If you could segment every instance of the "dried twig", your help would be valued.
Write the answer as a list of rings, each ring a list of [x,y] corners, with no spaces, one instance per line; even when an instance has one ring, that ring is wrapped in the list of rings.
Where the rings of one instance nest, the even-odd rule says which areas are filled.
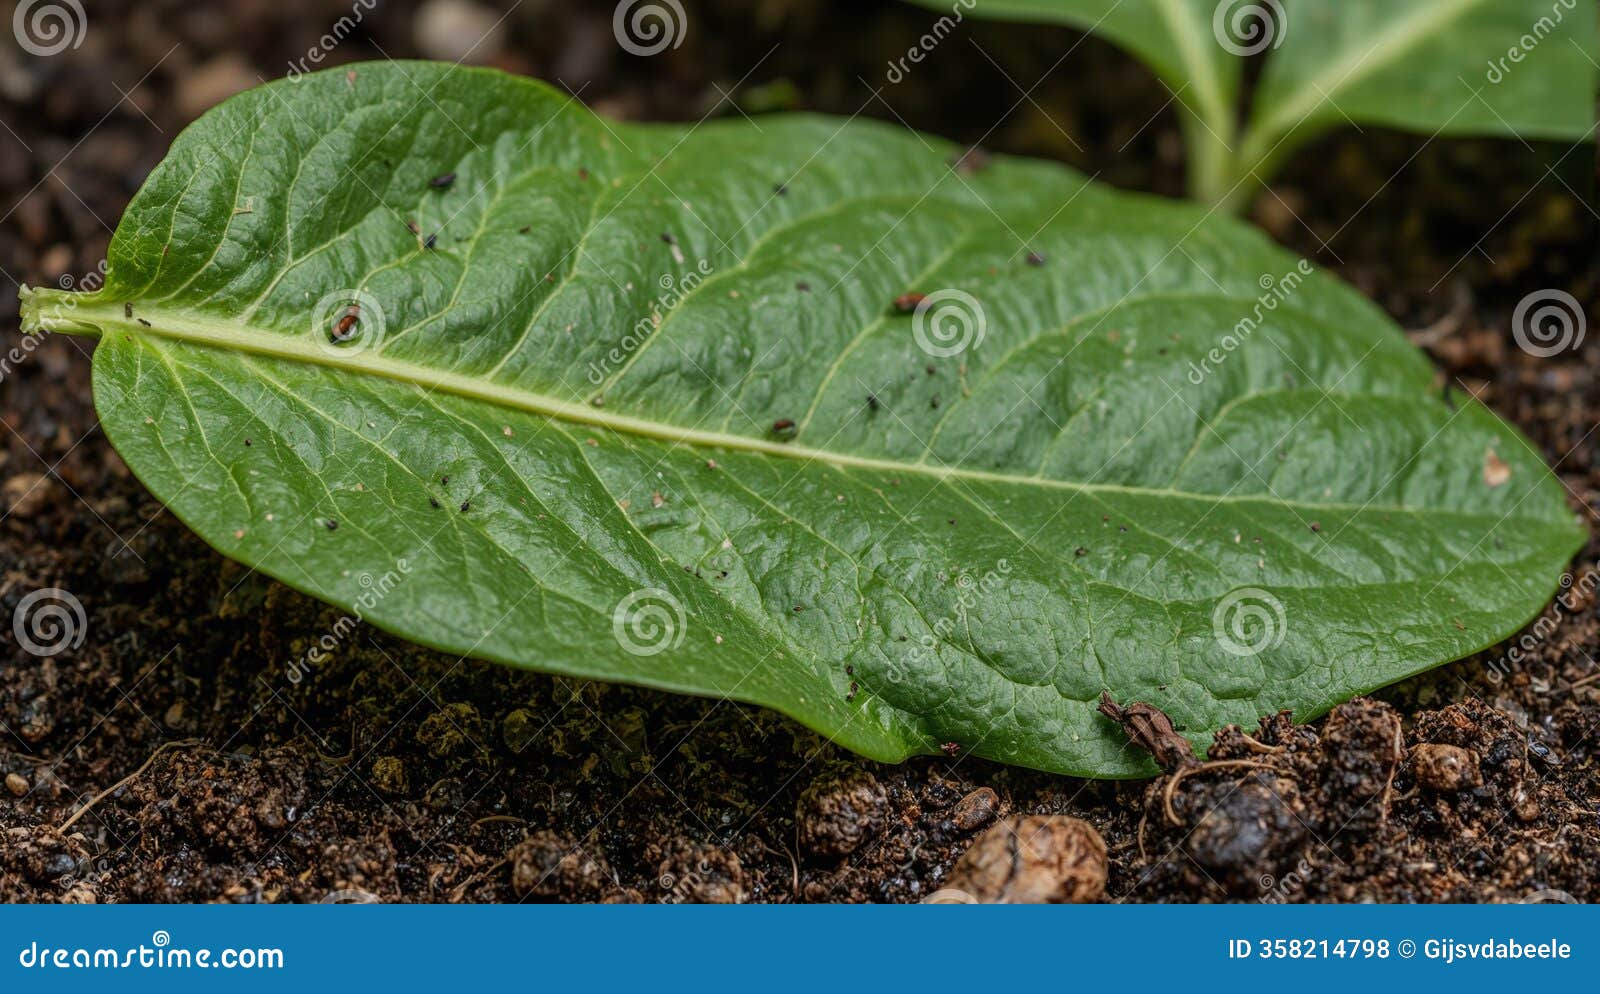
[[[102,800],[118,790],[134,781],[146,771],[162,753],[172,748],[197,744],[202,740],[196,739],[187,739],[168,742],[158,747],[142,765],[123,779],[95,795],[58,827],[57,832],[63,834],[85,814]]]

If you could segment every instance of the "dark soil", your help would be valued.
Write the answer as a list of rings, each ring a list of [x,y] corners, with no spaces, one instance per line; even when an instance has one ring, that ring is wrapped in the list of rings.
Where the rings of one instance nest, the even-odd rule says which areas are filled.
[[[1208,767],[1182,766],[1168,806],[1166,780],[1118,785],[1047,776],[955,756],[888,767],[858,761],[784,718],[743,706],[531,675],[438,655],[366,629],[296,684],[283,669],[337,623],[339,613],[215,555],[140,488],[95,426],[87,342],[52,338],[0,380],[0,619],[34,588],[66,587],[88,610],[84,644],[41,661],[0,633],[0,898],[13,901],[801,901],[918,901],[943,886],[954,860],[997,818],[1022,813],[1075,815],[1096,827],[1109,848],[1108,900],[1518,901],[1543,892],[1600,900],[1600,817],[1597,541],[1580,554],[1569,596],[1550,608],[1517,664],[1490,651],[1345,706],[1307,728],[1270,715],[1259,730],[1222,732]],[[1080,36],[1031,26],[964,25],[940,64],[872,97],[888,62],[927,28],[927,13],[895,3],[693,2],[684,46],[650,60],[621,55],[610,38],[611,3],[524,2],[509,16],[501,66],[565,82],[608,114],[693,119],[717,106],[720,86],[751,112],[789,105],[887,118],[1000,150],[1055,156],[1128,188],[1181,192],[1181,147],[1165,93],[1133,61],[1092,38],[1051,69]],[[1287,244],[1358,285],[1427,343],[1442,372],[1518,425],[1541,447],[1590,521],[1600,505],[1600,323],[1590,314],[1590,346],[1537,360],[1514,346],[1508,317],[1522,295],[1548,286],[1600,300],[1592,151],[1504,141],[1434,140],[1371,130],[1342,132],[1303,152],[1253,207],[1254,219]],[[18,283],[53,284],[94,273],[120,210],[180,127],[233,86],[282,75],[351,6],[343,0],[233,0],[227,3],[103,0],[81,50],[38,61],[0,51],[0,337],[14,345]],[[383,2],[333,60],[415,55],[412,2]]]

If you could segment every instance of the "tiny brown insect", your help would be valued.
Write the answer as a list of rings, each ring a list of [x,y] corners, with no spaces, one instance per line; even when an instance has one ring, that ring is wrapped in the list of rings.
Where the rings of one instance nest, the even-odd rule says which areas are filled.
[[[124,316],[129,319],[133,318],[133,307],[131,303],[124,303]]]
[[[456,173],[450,172],[434,177],[430,182],[430,186],[437,189],[447,189],[452,186],[456,179]]]
[[[772,426],[773,433],[784,438],[792,438],[797,432],[797,425],[792,419],[784,418],[775,421]]]
[[[330,335],[331,340],[335,342],[342,342],[350,340],[357,331],[360,321],[360,305],[354,303],[349,305],[335,325]]]
[[[428,250],[432,250],[436,247],[437,241],[437,234],[431,234],[425,239],[424,248]]]
[[[1044,255],[1036,251],[1028,251],[1026,258],[1027,264],[1036,267],[1044,265],[1046,259]]]
[[[926,294],[911,292],[896,297],[892,304],[899,313],[913,313],[926,298]]]
[[[940,747],[942,752],[947,756],[953,757],[958,755],[962,748],[960,744],[952,741],[943,743]]]

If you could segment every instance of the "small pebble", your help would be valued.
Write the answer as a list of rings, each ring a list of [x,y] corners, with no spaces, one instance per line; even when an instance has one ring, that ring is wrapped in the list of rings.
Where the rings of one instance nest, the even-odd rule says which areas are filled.
[[[416,13],[413,31],[414,41],[420,51],[429,58],[442,61],[481,65],[492,64],[503,52],[508,19],[487,6],[470,0],[428,0]]]
[[[995,791],[987,787],[981,787],[965,796],[955,806],[950,819],[959,831],[971,831],[990,821],[994,816],[1000,802]]]
[[[20,774],[13,772],[7,774],[5,778],[5,785],[8,791],[13,795],[19,797],[24,795],[28,792],[29,786],[28,781]]]
[[[1483,781],[1477,754],[1471,750],[1446,744],[1422,743],[1414,747],[1409,758],[1418,783],[1435,791],[1452,793],[1482,785]]]

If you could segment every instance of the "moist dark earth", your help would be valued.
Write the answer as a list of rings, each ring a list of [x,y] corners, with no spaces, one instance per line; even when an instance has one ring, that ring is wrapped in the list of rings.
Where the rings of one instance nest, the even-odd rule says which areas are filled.
[[[50,338],[0,380],[0,619],[37,587],[70,589],[88,612],[82,646],[40,660],[0,635],[0,898],[10,901],[917,901],[951,885],[957,859],[1009,815],[1075,815],[1105,842],[1106,901],[1591,901],[1600,898],[1600,788],[1595,735],[1600,706],[1597,540],[1575,559],[1567,592],[1526,635],[1532,649],[1511,665],[1500,647],[1348,704],[1306,726],[1268,714],[1259,728],[1223,730],[1205,765],[1150,782],[1089,782],[1012,769],[957,754],[887,766],[860,761],[790,721],[750,707],[522,673],[438,654],[361,627],[298,683],[284,669],[339,623],[340,613],[217,556],[147,495],[98,431],[90,397],[89,341]],[[682,46],[647,60],[622,53],[611,39],[612,4],[525,1],[473,58],[563,83],[606,114],[673,121],[801,108],[895,120],[993,150],[1055,157],[1124,187],[1181,194],[1182,149],[1166,92],[1110,45],[1061,29],[964,23],[928,69],[886,86],[885,67],[929,27],[928,13],[895,3],[693,2]],[[1587,522],[1600,509],[1600,342],[1537,359],[1515,346],[1510,315],[1524,294],[1549,287],[1600,300],[1592,150],[1506,140],[1431,140],[1369,128],[1332,135],[1300,153],[1251,207],[1252,221],[1380,302],[1432,354],[1443,382],[1476,394],[1540,446]],[[82,48],[45,60],[0,50],[0,340],[16,345],[18,283],[57,285],[95,273],[120,210],[185,122],[235,89],[284,74],[351,6],[343,1],[248,0],[214,3],[96,2]],[[417,33],[419,3],[380,2],[329,61],[439,54],[449,32]],[[1007,871],[1041,874],[1102,859],[1074,826],[1040,840],[1078,849]]]

